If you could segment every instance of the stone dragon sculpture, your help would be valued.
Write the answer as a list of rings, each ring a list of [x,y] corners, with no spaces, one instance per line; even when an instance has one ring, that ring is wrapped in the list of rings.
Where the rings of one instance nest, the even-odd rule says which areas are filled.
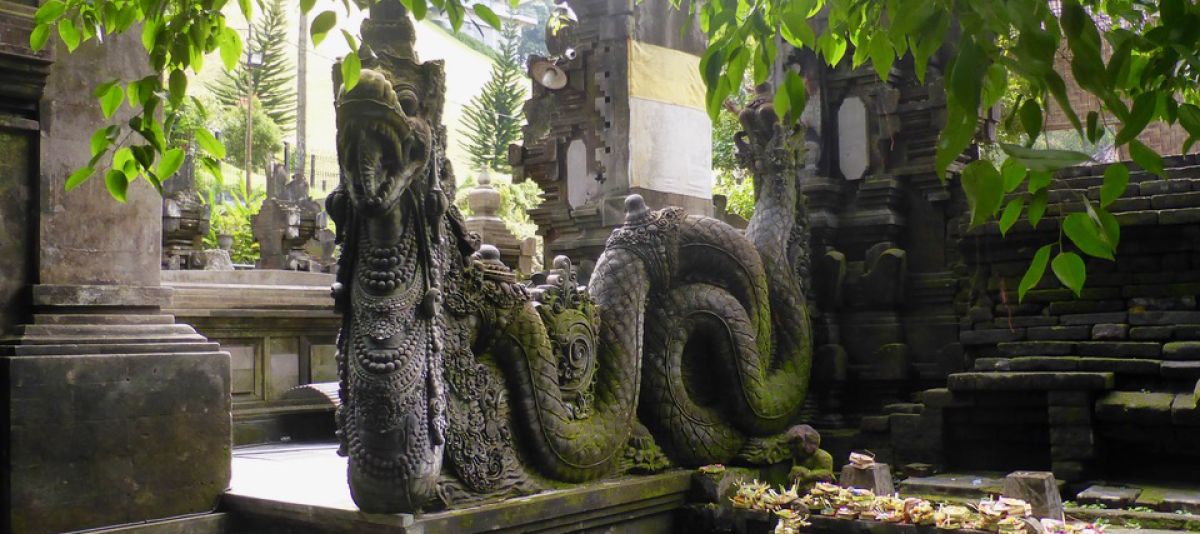
[[[689,466],[731,461],[793,423],[806,394],[811,360],[809,321],[795,269],[797,200],[791,132],[778,126],[768,98],[759,98],[741,116],[747,131],[738,139],[746,163],[753,165],[759,201],[745,234],[715,219],[685,215],[679,208],[651,212],[636,194],[627,200],[627,222],[613,233],[585,291],[576,284],[569,259],[557,258],[550,275],[539,285],[522,285],[499,261],[495,248],[480,246],[453,205],[454,178],[445,155],[443,65],[439,62],[420,62],[413,51],[414,29],[399,1],[380,2],[362,28],[364,65],[358,85],[337,97],[337,141],[342,180],[326,201],[342,248],[333,299],[344,318],[338,342],[341,404],[336,416],[352,497],[367,512],[409,512],[478,499],[532,493],[557,482],[583,482],[613,473],[635,447],[640,457],[655,455],[660,445],[672,463]]]

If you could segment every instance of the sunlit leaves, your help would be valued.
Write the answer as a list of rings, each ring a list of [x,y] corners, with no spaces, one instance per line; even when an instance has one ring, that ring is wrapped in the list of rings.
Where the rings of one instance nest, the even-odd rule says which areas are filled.
[[[1017,221],[1024,205],[1024,197],[1018,196],[1009,201],[1001,214],[999,222],[1001,234],[1005,235]]]
[[[1140,95],[1135,99],[1129,115],[1123,124],[1115,139],[1116,145],[1122,145],[1136,138],[1150,122],[1154,115],[1158,97],[1158,92],[1147,92]]]
[[[340,66],[343,88],[346,92],[352,90],[357,84],[359,80],[361,69],[361,61],[356,51],[350,51],[343,59]]]
[[[35,23],[39,25],[51,23],[55,21],[65,13],[68,5],[61,0],[48,0],[37,9],[34,17]]]
[[[218,39],[220,54],[221,58],[226,70],[233,70],[237,65],[242,52],[243,43],[239,34],[233,29],[226,27],[222,31]]]
[[[114,168],[109,170],[105,175],[105,183],[107,189],[113,198],[124,204],[127,200],[127,192],[129,184],[129,179],[123,171]]]
[[[39,51],[44,48],[48,40],[50,33],[50,26],[46,24],[37,24],[31,33],[29,42],[31,50]]]
[[[472,7],[473,10],[478,17],[490,26],[496,29],[501,29],[501,22],[499,17],[492,9],[485,5],[480,3],[476,3]]]
[[[200,148],[215,158],[222,159],[225,157],[225,148],[211,133],[202,129],[195,132],[195,139]]]
[[[1003,180],[1005,193],[1013,192],[1024,181],[1027,171],[1015,158],[1008,158],[1003,163],[1000,170]]]
[[[319,45],[325,38],[329,31],[333,29],[337,21],[337,16],[335,12],[328,10],[317,15],[310,25],[310,34],[314,46]]]
[[[95,89],[94,94],[99,100],[102,112],[105,118],[111,118],[116,111],[121,105],[126,95],[117,81],[113,81],[102,84]]]
[[[65,183],[65,190],[70,191],[77,187],[91,177],[95,173],[95,169],[91,166],[86,166],[75,171],[70,175]]]
[[[1045,189],[1041,189],[1031,195],[1031,199],[1027,209],[1027,214],[1031,227],[1036,229],[1040,221],[1046,210],[1048,202],[1048,191]]]
[[[1045,245],[1038,249],[1024,275],[1019,283],[1018,290],[1018,301],[1023,301],[1025,294],[1039,283],[1044,275],[1050,256],[1052,245]]]
[[[81,36],[73,21],[69,19],[63,19],[57,24],[59,36],[67,47],[68,51],[72,51],[79,46],[81,40]]]
[[[157,165],[156,172],[158,179],[165,180],[174,175],[183,164],[185,157],[184,151],[180,148],[172,148],[163,153],[162,157]]]

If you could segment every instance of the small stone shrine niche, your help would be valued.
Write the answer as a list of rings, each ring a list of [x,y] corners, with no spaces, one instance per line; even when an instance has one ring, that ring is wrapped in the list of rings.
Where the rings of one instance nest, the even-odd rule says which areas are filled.
[[[493,245],[498,249],[501,261],[507,266],[518,269],[522,273],[526,275],[532,274],[532,258],[533,250],[511,232],[498,214],[501,203],[501,194],[491,184],[491,177],[486,167],[480,173],[477,179],[477,186],[466,192],[467,203],[471,214],[466,220],[466,226],[469,231],[479,235],[482,243]]]
[[[327,219],[320,203],[309,197],[307,182],[302,174],[293,175],[288,181],[286,165],[275,164],[268,177],[267,197],[258,213],[253,217],[252,229],[255,240],[260,244],[261,256],[258,267],[264,269],[315,271],[327,270],[324,266],[332,264],[332,260],[325,262],[309,253],[305,245],[317,238],[320,230],[326,229]],[[319,246],[316,250],[324,250],[331,247]]]
[[[194,149],[189,148],[185,161],[177,174],[163,183],[162,212],[163,225],[162,236],[162,268],[168,270],[191,269],[204,269],[206,264],[203,253],[203,238],[208,233],[210,221],[210,207],[203,201],[195,187],[195,160]]]

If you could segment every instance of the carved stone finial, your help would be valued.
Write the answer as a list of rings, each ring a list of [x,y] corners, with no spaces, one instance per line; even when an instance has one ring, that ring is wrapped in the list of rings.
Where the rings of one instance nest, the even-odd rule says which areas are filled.
[[[485,167],[478,177],[478,185],[467,192],[467,203],[472,213],[471,217],[496,217],[501,203],[501,193],[492,187],[490,177]],[[496,236],[488,236],[495,240]]]
[[[631,194],[625,198],[625,224],[636,224],[642,222],[650,215],[650,211],[643,197],[637,194]]]

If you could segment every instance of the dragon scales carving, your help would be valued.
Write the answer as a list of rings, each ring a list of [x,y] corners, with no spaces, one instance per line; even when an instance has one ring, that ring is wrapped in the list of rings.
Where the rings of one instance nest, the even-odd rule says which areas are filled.
[[[741,155],[756,175],[758,206],[745,234],[715,219],[687,215],[677,208],[651,212],[636,194],[627,200],[627,222],[613,233],[586,290],[577,286],[567,258],[558,258],[544,284],[524,286],[499,261],[497,252],[466,231],[461,214],[453,207],[454,178],[444,153],[444,76],[441,62],[420,62],[413,51],[414,29],[399,1],[378,3],[362,26],[364,67],[358,85],[336,99],[338,152],[343,178],[327,201],[342,249],[334,299],[344,318],[337,344],[342,403],[336,415],[343,453],[349,456],[348,478],[354,500],[363,511],[393,513],[535,492],[551,481],[580,482],[608,475],[620,466],[661,464],[662,451],[677,466],[729,461],[794,422],[807,390],[812,345],[805,301],[793,267],[797,200],[792,132],[779,127],[768,99],[758,98],[742,115]]]

